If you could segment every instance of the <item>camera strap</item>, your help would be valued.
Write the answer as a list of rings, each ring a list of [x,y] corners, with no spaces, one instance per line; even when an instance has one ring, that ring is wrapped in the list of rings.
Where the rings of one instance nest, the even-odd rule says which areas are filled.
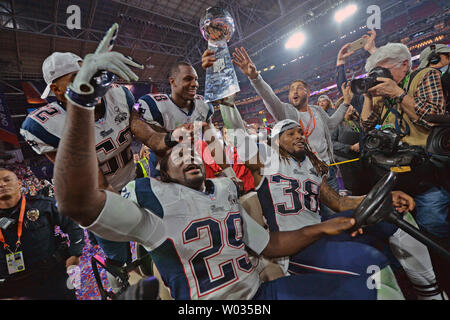
[[[390,112],[394,115],[395,119],[395,129],[397,133],[403,136],[406,136],[410,134],[410,129],[409,125],[406,121],[404,122],[403,120],[404,112],[403,110],[399,112],[393,105],[392,101],[386,98],[385,97],[384,102],[385,105],[388,110],[384,116],[381,123],[384,123]],[[405,125],[405,130],[402,129],[403,121]]]
[[[26,200],[25,195],[22,194],[21,208],[20,209],[18,225],[17,237],[16,248],[15,250],[16,252],[21,243],[20,241],[22,234],[22,228],[25,210],[26,204]],[[6,242],[2,232],[0,228],[0,242],[3,243],[4,249],[8,250],[12,253],[10,249],[9,250],[9,246]]]

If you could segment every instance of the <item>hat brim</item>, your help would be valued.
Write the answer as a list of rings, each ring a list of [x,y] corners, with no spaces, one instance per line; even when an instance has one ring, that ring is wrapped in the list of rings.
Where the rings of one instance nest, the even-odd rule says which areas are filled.
[[[50,88],[50,84],[48,84],[45,89],[41,96],[42,99],[46,99],[48,97],[51,90]]]

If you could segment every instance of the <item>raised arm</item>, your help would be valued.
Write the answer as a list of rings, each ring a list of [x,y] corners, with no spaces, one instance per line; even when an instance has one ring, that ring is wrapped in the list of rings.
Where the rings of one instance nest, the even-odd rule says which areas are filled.
[[[223,119],[224,125],[227,129],[228,134],[236,137],[237,143],[235,146],[237,150],[239,158],[244,162],[246,166],[252,173],[255,180],[255,184],[259,183],[260,179],[261,179],[260,170],[264,165],[260,158],[256,140],[247,133],[241,116],[235,105],[227,103],[222,103],[220,106],[220,111]]]
[[[275,120],[282,120],[289,117],[289,110],[293,107],[286,103],[283,103],[274,92],[270,86],[265,82],[259,74],[254,64],[244,48],[236,48],[233,54],[233,61],[248,78],[258,94],[262,99],[266,107]],[[212,66],[216,59],[212,50],[206,50],[202,57],[202,67],[205,69]]]
[[[118,24],[115,24],[107,33],[94,54],[89,54],[85,57],[81,69],[76,76],[73,83],[69,85],[66,95],[67,101],[67,115],[64,133],[60,142],[55,163],[55,195],[58,202],[59,211],[84,226],[90,225],[98,216],[102,210],[106,198],[105,193],[99,189],[98,174],[99,168],[95,148],[94,121],[94,110],[97,99],[104,95],[111,83],[102,83],[94,87],[90,82],[93,76],[100,70],[107,70],[116,74],[128,81],[138,79],[136,75],[126,66],[129,65],[142,68],[142,66],[116,52],[109,52],[117,33]]]
[[[269,85],[263,80],[256,67],[244,48],[236,48],[233,54],[233,61],[249,79],[256,92],[262,99],[268,111],[277,121],[286,119],[295,116],[295,111],[293,116],[290,111],[293,111],[293,107],[290,105],[281,101]]]

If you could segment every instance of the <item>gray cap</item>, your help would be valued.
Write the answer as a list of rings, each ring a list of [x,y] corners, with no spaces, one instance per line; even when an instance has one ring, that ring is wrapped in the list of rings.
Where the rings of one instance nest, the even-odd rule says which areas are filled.
[[[300,124],[295,121],[288,119],[284,119],[286,120],[282,120],[276,123],[271,132],[271,139],[274,139],[281,135],[284,131],[289,130],[293,128],[300,127]]]
[[[420,54],[420,63],[419,68],[424,68],[428,66],[429,62],[429,57],[432,52],[432,51],[429,45],[428,47],[423,50]],[[450,53],[450,48],[448,45],[444,44],[436,44],[435,47],[435,52],[438,53]]]
[[[45,59],[42,66],[43,76],[47,86],[41,96],[42,99],[45,99],[51,93],[50,86],[54,80],[67,74],[77,71],[81,68],[78,62],[82,61],[82,58],[70,52],[55,52]]]

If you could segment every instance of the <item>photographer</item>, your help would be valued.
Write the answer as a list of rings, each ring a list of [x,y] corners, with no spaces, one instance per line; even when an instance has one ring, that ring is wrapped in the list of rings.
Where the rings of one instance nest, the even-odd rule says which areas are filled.
[[[420,62],[419,69],[427,67],[433,68],[439,70],[441,73],[441,81],[444,92],[444,95],[446,103],[446,112],[449,113],[450,111],[450,72],[449,68],[450,58],[450,47],[444,44],[433,44],[423,50],[420,55]]]
[[[346,59],[355,53],[355,51],[350,51],[351,43],[347,43],[342,47],[338,53],[336,65],[336,79],[337,87],[340,93],[344,94],[342,88],[343,84],[347,82],[345,67]],[[376,34],[375,30],[370,30],[367,34],[362,36],[366,41],[363,49],[371,54],[372,54],[376,51],[375,40]],[[364,100],[364,96],[356,94],[353,95],[350,103],[356,110],[359,114],[361,112]]]
[[[376,125],[391,127],[394,132],[401,137],[401,142],[411,146],[425,147],[432,125],[423,118],[427,115],[440,115],[444,113],[444,98],[439,71],[432,68],[419,69],[411,73],[411,54],[405,45],[398,43],[390,43],[379,48],[368,58],[365,68],[369,72],[369,76],[357,86],[359,91],[364,91],[364,104],[361,115],[361,127],[366,133],[375,128]],[[450,196],[436,181],[425,181],[433,172],[417,175],[414,171],[408,175],[410,187],[415,187],[416,219],[421,228],[440,238],[447,238],[450,234],[449,224],[446,220]],[[354,82],[351,89],[355,89]],[[381,73],[385,77],[379,77]],[[420,169],[416,172],[425,171]]]
[[[34,197],[23,195],[20,191],[22,183],[13,172],[6,169],[0,168],[0,240],[1,244],[0,253],[0,299],[11,298],[46,299],[76,299],[74,290],[69,290],[66,268],[78,265],[84,244],[84,231],[70,219],[61,216],[56,209],[54,199],[38,196]],[[55,225],[60,226],[63,231],[68,233],[71,242],[69,247],[55,233],[54,229]]]

